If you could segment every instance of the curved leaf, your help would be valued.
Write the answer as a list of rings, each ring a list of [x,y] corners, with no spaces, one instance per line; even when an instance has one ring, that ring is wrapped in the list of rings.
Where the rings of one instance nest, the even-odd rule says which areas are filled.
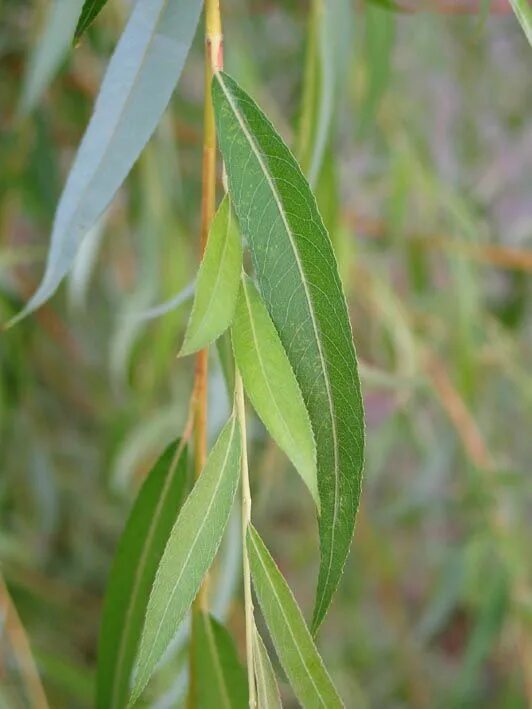
[[[254,666],[257,690],[257,709],[282,709],[282,705],[275,675],[268,653],[260,635],[255,628],[253,639],[253,654]]]
[[[319,498],[317,486],[315,445],[309,418],[298,383],[268,312],[251,280],[244,276],[239,294],[232,331],[233,349],[246,391],[254,407],[270,433],[291,460],[309,489],[319,509]]]
[[[172,530],[157,572],[149,601],[141,640],[132,700],[136,700],[146,685],[163,653],[166,649],[199,589],[203,578],[214,558],[228,520],[239,479],[241,452],[241,438],[237,419],[233,416],[223,429],[207,460],[205,467],[186,501]]]
[[[298,606],[289,588],[256,530],[251,525],[248,530],[247,545],[254,588],[280,662],[300,703],[305,707],[335,709],[344,706],[325,668]]]
[[[213,94],[220,146],[225,162],[232,200],[243,236],[248,239],[261,293],[293,368],[307,407],[316,441],[318,481],[321,509],[320,523],[321,563],[313,625],[315,630],[322,621],[341,576],[351,542],[360,494],[364,443],[363,413],[356,359],[347,309],[330,240],[308,184],[294,158],[268,120],[249,96],[227,75],[218,72],[213,82]]]
[[[102,709],[117,709],[126,706],[129,694],[130,678],[150,593],[158,566],[183,498],[187,476],[187,459],[186,448],[178,441],[168,447],[146,479],[138,495],[120,540],[108,583],[101,625],[98,656],[97,699],[96,706]]]
[[[180,355],[188,355],[207,346],[226,330],[232,322],[238,292],[242,265],[242,247],[236,221],[231,209],[230,200],[226,194],[212,222],[206,248],[199,270],[194,301],[191,314]]]
[[[40,286],[22,312],[13,320],[12,324],[44,303],[55,291],[70,267],[80,244],[87,233],[108,206],[158,124],[180,75],[195,32],[202,4],[201,0],[144,0],[136,3],[124,32],[112,57],[98,96],[93,115],[80,146],[68,178],[56,212],[46,270]]]
[[[220,623],[207,613],[199,612],[194,614],[194,650],[195,670],[198,676],[196,704],[197,709],[248,709],[248,689],[246,672],[239,661],[233,641],[229,633]]]
[[[108,0],[85,0],[82,10],[75,32],[75,40],[79,39],[92,23],[103,8],[107,4]]]

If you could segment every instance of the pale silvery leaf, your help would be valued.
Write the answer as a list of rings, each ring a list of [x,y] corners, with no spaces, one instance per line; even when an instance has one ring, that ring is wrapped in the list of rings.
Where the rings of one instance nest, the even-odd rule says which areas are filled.
[[[28,113],[37,105],[43,93],[51,82],[70,48],[76,24],[82,8],[83,0],[53,0],[48,7],[43,31],[38,40],[30,57],[27,71],[24,80],[20,104],[20,108],[23,113]]]
[[[195,32],[202,4],[201,0],[137,0],[124,32],[111,59],[97,99],[93,115],[80,146],[56,211],[45,275],[37,291],[15,321],[40,306],[53,294],[70,267],[81,242],[87,233],[108,206],[155,129],[167,105],[180,75]]]

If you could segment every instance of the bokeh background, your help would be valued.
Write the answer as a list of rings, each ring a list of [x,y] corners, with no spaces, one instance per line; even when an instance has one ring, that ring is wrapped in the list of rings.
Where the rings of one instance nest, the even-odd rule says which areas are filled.
[[[350,562],[319,641],[322,654],[349,707],[532,707],[532,480],[532,286],[532,51],[506,2],[498,0],[348,4],[348,18],[329,35],[329,47],[342,48],[336,89],[320,97],[321,28],[308,1],[227,0],[222,3],[226,38],[226,67],[260,103],[305,165],[309,111],[316,100],[332,112],[330,130],[316,184],[319,203],[334,240],[350,306],[367,414],[367,457],[363,498]],[[200,32],[164,120],[110,209],[86,240],[67,281],[49,304],[0,337],[0,564],[6,586],[0,585],[0,706],[29,707],[19,659],[26,652],[17,620],[24,625],[52,707],[89,707],[92,700],[99,618],[109,564],[138,484],[165,444],[181,432],[193,376],[193,360],[177,358],[189,304],[147,320],[145,310],[172,297],[189,283],[197,268],[203,91],[202,44]],[[87,123],[103,72],[127,17],[128,3],[113,0],[77,48],[70,47],[74,0],[2,0],[0,12],[0,322],[20,310],[42,274],[54,211],[66,173]],[[317,530],[310,498],[282,453],[268,439],[258,420],[250,425],[254,519],[307,614],[311,611],[318,558]],[[243,647],[237,511],[212,582],[212,603]],[[176,707],[184,682],[182,639],[178,637],[147,697],[146,706]],[[215,436],[229,408],[220,367],[213,347],[209,386],[211,436]],[[287,707],[294,700],[284,686]]]

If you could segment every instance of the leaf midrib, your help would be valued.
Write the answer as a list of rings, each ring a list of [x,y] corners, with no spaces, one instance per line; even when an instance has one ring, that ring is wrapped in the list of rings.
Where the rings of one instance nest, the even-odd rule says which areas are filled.
[[[284,224],[302,281],[306,298],[309,304],[309,311],[324,377],[331,416],[331,423],[333,440],[335,493],[334,497],[333,516],[331,528],[331,539],[326,579],[323,588],[328,586],[332,566],[338,511],[339,487],[338,440],[335,413],[328,374],[316,323],[313,304],[297,249],[294,242],[292,233],[274,182],[251,133],[248,128],[246,123],[241,117],[225,85],[221,73],[217,72],[216,77],[233,112],[247,140],[261,167],[272,192],[278,211]],[[325,597],[322,593],[319,606],[315,609],[315,617],[319,617]]]

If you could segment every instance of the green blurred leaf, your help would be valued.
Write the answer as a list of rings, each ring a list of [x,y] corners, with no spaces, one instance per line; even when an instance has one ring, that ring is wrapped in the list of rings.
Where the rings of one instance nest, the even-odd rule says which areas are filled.
[[[54,0],[48,5],[44,28],[31,54],[24,79],[20,104],[20,108],[23,113],[28,113],[35,108],[45,90],[53,79],[69,49],[77,20],[79,16],[83,0]]]
[[[267,429],[295,466],[311,493],[319,509],[320,504],[317,485],[315,444],[309,418],[298,383],[276,330],[257,290],[249,278],[244,277],[239,294],[232,331],[233,347],[238,368],[241,373],[246,392]]]
[[[206,248],[198,274],[195,296],[191,314],[180,355],[188,355],[209,345],[229,327],[233,318],[239,288],[242,265],[242,248],[236,220],[232,212],[230,201],[226,194],[213,220]]]
[[[305,707],[324,707],[331,709],[344,706],[325,668],[298,606],[289,588],[256,530],[250,525],[247,538],[247,545],[254,588],[280,662],[300,703]]]
[[[359,122],[359,130],[363,134],[374,125],[377,111],[382,98],[388,86],[390,80],[392,64],[392,53],[394,38],[395,18],[393,13],[379,6],[382,3],[374,4],[370,3],[365,6],[364,63],[366,77],[364,99],[361,108]]]
[[[313,625],[316,630],[323,619],[340,579],[350,546],[360,494],[363,459],[364,433],[363,413],[355,352],[346,304],[331,243],[308,184],[294,158],[268,120],[249,96],[226,74],[218,73],[213,83],[213,94],[220,146],[225,162],[232,199],[242,233],[249,243],[261,293],[293,368],[307,407],[316,440],[318,480],[321,509],[320,525],[321,563]]]
[[[202,580],[211,565],[220,543],[229,516],[239,479],[241,451],[240,429],[234,415],[223,429],[207,460],[205,467],[186,501],[172,530],[158,568],[148,605],[140,646],[132,701],[137,699],[149,680],[157,664],[198,591]]]
[[[135,4],[125,30],[112,57],[98,96],[93,115],[80,146],[68,178],[56,212],[45,274],[37,291],[23,310],[13,322],[23,317],[44,303],[55,291],[72,264],[77,251],[85,236],[108,206],[154,131],[166,107],[180,75],[195,32],[202,4],[201,0],[144,0]]]
[[[340,90],[352,42],[353,14],[349,0],[314,0],[311,15],[303,95],[303,101],[300,126],[299,145],[297,152],[303,170],[307,176],[311,186],[316,186],[330,134],[337,102],[340,97]]]
[[[530,45],[532,46],[532,8],[528,0],[510,0],[510,3],[515,14],[527,38]]]
[[[120,540],[107,587],[100,634],[98,657],[97,707],[111,709],[126,706],[128,698],[131,674],[150,593],[158,566],[183,499],[187,477],[187,459],[186,448],[178,441],[168,447],[147,477],[138,495]]]
[[[275,675],[268,653],[260,635],[256,629],[253,636],[253,657],[257,691],[257,709],[282,709],[282,705]]]
[[[239,661],[233,641],[229,633],[220,623],[207,613],[199,612],[194,614],[193,620],[194,628],[194,647],[195,669],[198,678],[197,685],[197,709],[212,709],[217,706],[226,709],[248,709],[248,693],[247,674]]]
[[[92,23],[103,8],[107,4],[108,0],[85,0],[82,10],[75,32],[75,40],[79,40],[80,38]]]

